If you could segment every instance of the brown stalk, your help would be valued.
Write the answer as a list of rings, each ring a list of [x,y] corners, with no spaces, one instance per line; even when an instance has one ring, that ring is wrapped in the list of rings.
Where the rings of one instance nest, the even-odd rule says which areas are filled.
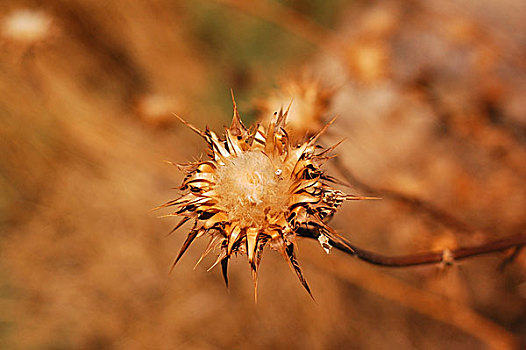
[[[452,264],[455,260],[460,260],[480,255],[488,254],[506,250],[513,248],[518,248],[526,245],[526,234],[522,234],[488,242],[479,245],[468,247],[462,247],[452,250],[433,251],[414,254],[395,256],[388,256],[372,252],[355,246],[344,238],[340,236],[342,243],[329,240],[329,243],[335,248],[345,253],[358,258],[366,262],[371,264],[389,267],[404,267],[442,263]],[[298,236],[310,238],[318,239],[319,233],[308,229],[300,228],[297,232]]]

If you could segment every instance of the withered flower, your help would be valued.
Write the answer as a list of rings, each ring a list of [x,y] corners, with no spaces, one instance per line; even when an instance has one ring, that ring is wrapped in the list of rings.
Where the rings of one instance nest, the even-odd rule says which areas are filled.
[[[224,137],[220,138],[211,130],[202,131],[181,119],[190,128],[204,138],[208,144],[208,160],[176,166],[188,172],[179,190],[184,191],[182,197],[168,202],[161,207],[175,207],[176,211],[168,216],[183,216],[173,231],[188,221],[193,220],[193,226],[173,264],[172,269],[187,249],[196,238],[205,235],[210,236],[210,242],[200,260],[215,248],[219,250],[218,258],[210,269],[221,263],[223,276],[228,286],[227,270],[229,259],[235,254],[246,254],[253,274],[255,293],[257,289],[257,274],[264,247],[269,246],[283,255],[297,275],[304,288],[311,294],[310,290],[297,261],[295,253],[297,230],[301,228],[313,230],[319,234],[320,245],[329,253],[330,241],[344,243],[336,232],[327,225],[327,220],[345,200],[353,200],[367,198],[345,194],[329,185],[334,179],[323,172],[319,167],[329,158],[328,154],[334,147],[324,149],[316,145],[316,141],[334,119],[306,142],[299,145],[292,145],[285,130],[285,125],[288,111],[276,113],[267,126],[257,125],[249,129],[242,124],[234,99],[233,120],[230,127],[225,129]]]

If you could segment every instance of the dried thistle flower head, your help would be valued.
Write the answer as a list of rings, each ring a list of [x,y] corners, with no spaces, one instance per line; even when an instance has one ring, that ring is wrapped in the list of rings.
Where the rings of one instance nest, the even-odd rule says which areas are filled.
[[[287,116],[289,111],[276,113],[266,126],[258,125],[250,129],[246,128],[241,121],[234,100],[234,114],[231,126],[225,129],[224,137],[220,138],[211,130],[202,131],[182,120],[188,126],[208,142],[208,160],[177,166],[188,172],[180,189],[184,192],[180,198],[170,201],[161,207],[175,207],[176,211],[168,216],[183,216],[175,230],[189,220],[193,220],[193,226],[172,266],[176,264],[195,238],[205,235],[210,236],[210,242],[200,260],[215,248],[220,250],[217,260],[210,269],[221,263],[224,280],[228,286],[227,268],[229,260],[233,255],[246,254],[253,273],[255,290],[257,287],[257,273],[264,248],[268,246],[282,254],[288,262],[309,294],[310,290],[296,259],[296,231],[300,228],[312,229],[319,233],[320,244],[329,253],[330,242],[342,242],[338,234],[327,225],[326,221],[345,200],[366,198],[344,194],[328,185],[333,179],[323,173],[320,167],[328,158],[328,154],[333,148],[324,150],[315,144],[318,138],[332,122],[328,124],[309,140],[301,145],[292,145],[285,130]]]
[[[282,81],[278,89],[274,91],[265,99],[257,101],[257,105],[260,111],[262,116],[260,120],[262,124],[266,125],[271,122],[273,112],[277,111],[284,106],[289,105],[293,100],[294,108],[287,117],[287,123],[285,127],[290,137],[294,140],[300,140],[313,135],[319,131],[322,127],[324,117],[326,116],[330,100],[335,90],[323,87],[321,83],[315,79],[303,78],[298,79],[287,79]]]

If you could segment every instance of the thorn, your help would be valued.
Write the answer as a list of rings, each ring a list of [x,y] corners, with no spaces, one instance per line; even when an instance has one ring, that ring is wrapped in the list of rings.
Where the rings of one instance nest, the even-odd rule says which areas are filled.
[[[231,94],[233,106],[233,118],[230,129],[234,136],[239,136],[239,133],[240,135],[242,129],[246,131],[246,128],[241,121],[241,119],[238,111],[237,104],[235,101],[234,92],[233,94],[233,89],[231,89]]]
[[[156,217],[159,219],[167,218],[168,217],[172,217],[179,216],[178,214],[172,213],[174,214],[169,214],[158,216]]]
[[[170,235],[178,229],[188,221],[192,218],[189,217],[185,217],[179,221],[179,223],[166,235],[168,236]]]
[[[282,128],[284,127],[286,123],[286,119],[289,113],[291,106],[293,102],[293,99],[291,99],[291,100],[285,111],[283,111],[283,106],[280,110],[279,115],[278,113],[274,113],[275,117],[277,115],[278,117],[276,121],[276,126]]]
[[[182,256],[196,237],[199,231],[200,230],[192,229],[188,235],[178,255],[172,265],[170,272],[171,273]]]
[[[188,122],[175,113],[171,113],[185,125],[198,134],[203,137],[205,136],[204,132],[203,132],[199,129]]]
[[[315,143],[321,135],[322,135],[327,131],[328,127],[332,125],[334,122],[339,116],[337,114],[336,116],[332,118],[329,122],[325,124],[321,130],[309,140],[309,144],[311,145]]]
[[[291,98],[291,100],[288,106],[287,107],[286,111],[285,112],[285,117],[287,116],[290,110],[291,106],[293,102],[293,98]]]
[[[375,197],[363,196],[347,195],[346,197],[345,195],[345,200],[380,200],[383,198],[379,197]]]
[[[177,166],[177,164],[171,161],[167,160],[163,160],[163,162],[170,165]]]
[[[291,244],[285,247],[285,255],[287,258],[288,263],[291,268],[296,274],[300,282],[309,295],[312,299],[314,301],[316,300],[315,299],[305,278],[304,277],[295,255],[294,248],[294,244]]]
[[[254,263],[250,263],[253,277],[254,287],[254,301],[256,305],[258,301],[257,287],[258,285],[257,274],[257,269]]]
[[[320,153],[316,155],[318,157],[331,152],[335,149],[345,141],[348,139],[346,138],[344,138],[332,146],[327,148],[323,151]],[[337,156],[332,156],[335,157]]]
[[[229,257],[227,256],[221,260],[222,272],[223,277],[227,288],[229,287],[228,272],[228,263]]]
[[[180,170],[181,171],[183,171],[190,166],[192,165],[190,164],[185,164],[183,163],[179,164],[172,161],[167,160],[163,160],[164,163],[167,164],[174,166]]]
[[[218,257],[217,259],[212,266],[210,266],[207,270],[207,272],[209,272],[216,266],[221,262],[226,255],[223,253],[221,253]]]

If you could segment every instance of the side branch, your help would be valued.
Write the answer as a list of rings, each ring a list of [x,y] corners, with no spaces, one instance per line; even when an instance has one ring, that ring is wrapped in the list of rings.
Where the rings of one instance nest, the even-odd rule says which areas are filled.
[[[355,246],[342,237],[340,237],[341,243],[329,239],[329,243],[335,248],[345,253],[358,258],[366,262],[371,264],[389,267],[403,267],[441,263],[452,263],[456,260],[460,260],[476,256],[498,252],[513,248],[518,248],[526,245],[526,235],[523,234],[489,242],[480,245],[469,247],[463,247],[452,250],[435,251],[399,256],[388,256],[375,253]],[[302,237],[318,239],[318,233],[307,229],[300,229],[297,233]]]

